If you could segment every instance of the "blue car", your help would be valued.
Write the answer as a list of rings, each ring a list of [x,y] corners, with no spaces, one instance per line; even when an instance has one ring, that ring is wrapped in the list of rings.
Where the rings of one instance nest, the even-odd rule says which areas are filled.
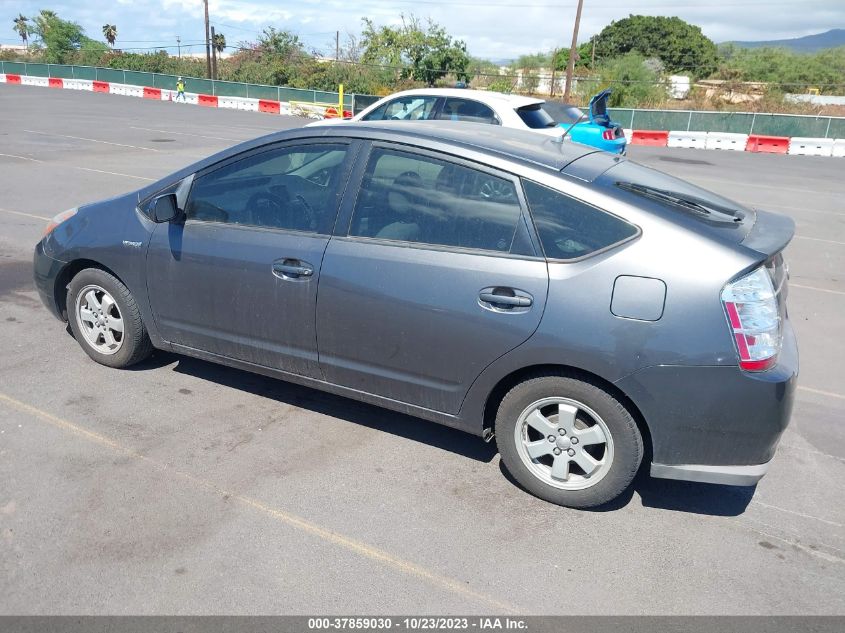
[[[625,154],[627,142],[621,125],[612,121],[607,111],[607,102],[611,92],[609,88],[595,95],[589,103],[589,114],[585,113],[578,107],[560,102],[549,101],[545,103],[543,107],[561,128],[571,128],[567,137],[573,141],[598,148],[602,150],[617,154]]]

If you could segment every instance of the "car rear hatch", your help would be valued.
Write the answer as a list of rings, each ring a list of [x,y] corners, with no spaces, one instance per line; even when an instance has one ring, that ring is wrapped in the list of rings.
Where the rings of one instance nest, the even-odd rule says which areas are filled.
[[[589,105],[590,122],[605,127],[610,127],[612,123],[607,111],[607,103],[612,91],[611,89],[605,89],[591,98]]]

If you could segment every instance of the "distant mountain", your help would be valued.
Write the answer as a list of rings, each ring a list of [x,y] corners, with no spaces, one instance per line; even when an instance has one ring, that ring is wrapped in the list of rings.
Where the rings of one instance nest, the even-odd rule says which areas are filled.
[[[761,41],[737,41],[731,43],[739,47],[748,48],[775,47],[787,48],[797,52],[803,52],[808,53],[834,47],[845,46],[845,29],[832,29],[826,32],[797,38],[779,40]]]

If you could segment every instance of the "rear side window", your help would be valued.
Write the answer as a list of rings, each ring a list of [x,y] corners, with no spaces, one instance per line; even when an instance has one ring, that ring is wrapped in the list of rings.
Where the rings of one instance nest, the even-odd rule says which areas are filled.
[[[579,258],[606,248],[635,236],[639,232],[636,227],[613,215],[545,186],[526,180],[524,186],[529,208],[539,235],[546,257],[550,259],[566,260]]]
[[[432,157],[379,147],[372,152],[356,203],[349,235],[404,242],[508,253],[511,248],[521,209],[514,182],[488,173]]]
[[[448,98],[442,110],[437,118],[441,120],[446,120],[472,122],[490,124],[499,124],[498,118],[492,109],[484,104],[470,99],[454,98]]]

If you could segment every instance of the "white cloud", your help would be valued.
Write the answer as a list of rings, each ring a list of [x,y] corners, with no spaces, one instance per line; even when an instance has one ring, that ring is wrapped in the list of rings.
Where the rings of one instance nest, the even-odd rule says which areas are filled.
[[[396,24],[402,13],[431,18],[445,27],[452,35],[465,41],[473,55],[499,59],[569,45],[577,0],[526,0],[508,5],[508,0],[418,0],[361,0],[351,3],[346,0],[209,0],[211,23],[232,42],[254,39],[264,27],[273,26],[296,31],[309,46],[323,49],[335,31],[359,33],[362,17],[369,17],[377,24]],[[774,39],[799,36],[845,26],[845,0],[588,0],[585,4],[581,28],[581,41],[598,32],[612,20],[638,14],[678,16],[700,27],[714,41]],[[10,13],[33,15],[46,6],[56,10],[61,17],[79,22],[92,37],[99,37],[104,21],[118,25],[118,45],[128,49],[157,45],[175,46],[175,35],[179,34],[184,42],[201,42],[204,36],[202,0],[95,0],[83,3],[71,0],[18,0]],[[0,41],[12,41],[12,31],[0,37]]]

